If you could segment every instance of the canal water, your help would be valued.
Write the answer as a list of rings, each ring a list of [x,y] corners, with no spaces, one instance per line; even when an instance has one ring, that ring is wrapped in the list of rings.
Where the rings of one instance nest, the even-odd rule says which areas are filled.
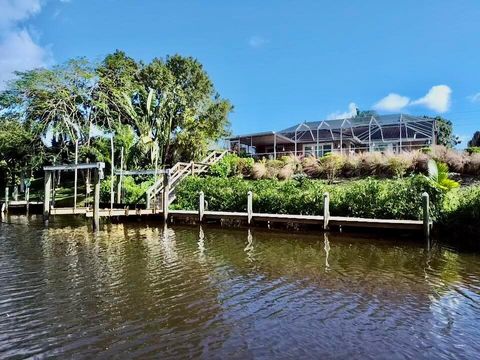
[[[427,359],[478,358],[480,349],[480,258],[478,254],[461,252],[437,245],[428,250],[422,241],[373,238],[357,235],[310,233],[186,226],[165,227],[157,224],[135,223],[105,225],[98,234],[93,234],[82,220],[77,223],[56,221],[45,230],[39,218],[12,217],[0,225],[0,358],[56,357],[61,358],[235,358],[239,359],[342,358]]]

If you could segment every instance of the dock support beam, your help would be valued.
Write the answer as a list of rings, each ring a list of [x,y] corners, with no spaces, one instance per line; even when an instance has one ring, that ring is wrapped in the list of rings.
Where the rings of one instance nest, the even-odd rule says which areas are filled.
[[[164,216],[164,221],[167,222],[168,218],[169,203],[170,183],[170,170],[167,170],[167,171],[164,176],[164,190],[162,199],[163,201],[162,207]]]
[[[44,191],[43,212],[43,216],[44,222],[48,223],[50,212],[50,201],[52,182],[52,171],[45,171],[44,184]]]
[[[8,212],[9,196],[9,189],[7,186],[5,189],[5,195],[4,212]]]
[[[425,240],[430,241],[430,229],[431,231],[430,222],[430,211],[429,194],[425,192],[422,195],[423,220],[423,224],[424,234]]]
[[[199,196],[199,221],[200,223],[203,222],[204,213],[205,207],[205,199],[204,192],[202,191],[200,191]]]
[[[94,197],[93,218],[93,228],[96,232],[99,228],[99,214],[100,192],[100,185],[101,177],[100,170],[98,169],[94,169],[93,171],[94,183]]]
[[[252,191],[248,191],[247,196],[247,212],[248,224],[250,225],[252,220],[253,212],[253,195]]]
[[[327,192],[326,191],[323,195],[323,229],[327,231],[330,217],[329,203],[330,203],[329,193]]]

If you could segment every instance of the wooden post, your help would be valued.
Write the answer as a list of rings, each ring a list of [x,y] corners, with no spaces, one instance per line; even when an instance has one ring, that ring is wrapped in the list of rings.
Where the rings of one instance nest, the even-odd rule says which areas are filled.
[[[330,200],[328,191],[323,194],[323,204],[324,210],[323,208],[324,218],[323,229],[326,230],[328,229],[329,220],[330,216],[329,206]]]
[[[192,160],[190,164],[191,168],[191,175],[194,176],[195,174],[195,165],[193,161]]]
[[[117,186],[117,203],[121,203],[122,182],[123,180],[123,163],[124,149],[122,146],[121,150],[120,165],[120,173],[119,180]]]
[[[248,223],[250,226],[252,218],[253,214],[253,193],[250,191],[248,191],[247,196],[247,209]]]
[[[77,168],[75,168],[74,173],[74,209],[76,209],[77,205],[77,192],[78,176],[78,172]],[[75,165],[78,165],[78,138],[75,142]]]
[[[27,186],[25,190],[26,209],[28,215],[29,211],[29,204],[30,190],[30,186]]]
[[[52,195],[51,196],[51,207],[55,207],[55,201],[56,193],[55,195],[56,181],[56,175],[55,171],[52,171],[52,175],[51,186],[52,190],[51,191]]]
[[[164,221],[166,222],[168,219],[169,196],[170,188],[170,170],[168,169],[165,174],[164,177],[164,190],[162,199],[163,201],[163,207]]]
[[[52,171],[45,171],[44,180],[44,191],[43,212],[43,217],[45,222],[48,222],[49,217],[50,213],[50,201],[52,182]]]
[[[111,136],[111,173],[110,192],[110,210],[113,210],[114,196],[114,150],[113,133]]]
[[[199,196],[199,221],[200,223],[203,222],[204,213],[205,207],[205,199],[204,192],[202,191],[200,191]]]
[[[425,240],[429,241],[430,239],[430,213],[429,194],[425,192],[422,195],[423,218],[423,225]]]
[[[7,186],[5,189],[5,209],[4,207],[5,212],[8,212],[9,196],[9,189]]]
[[[99,228],[99,217],[100,189],[100,182],[101,178],[100,173],[101,169],[95,169],[93,170],[94,180],[94,197],[93,218],[93,228],[96,232]]]

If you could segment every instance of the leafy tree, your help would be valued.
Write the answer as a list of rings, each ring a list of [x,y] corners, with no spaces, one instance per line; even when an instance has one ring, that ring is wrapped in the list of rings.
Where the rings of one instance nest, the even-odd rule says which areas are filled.
[[[442,145],[451,148],[461,143],[459,137],[453,134],[453,125],[451,121],[446,119],[439,116],[433,117],[424,116],[424,118],[436,120],[437,124],[437,145]]]
[[[32,130],[27,123],[20,121],[17,119],[0,115],[0,176],[3,180],[4,186],[10,178],[10,183],[15,183],[16,174],[24,174],[30,176],[32,172],[40,167],[44,160],[45,156],[44,147],[40,139],[34,136]]]
[[[473,136],[471,140],[468,143],[468,147],[480,147],[480,131],[476,131]]]
[[[0,108],[6,114],[22,119],[27,123],[36,125],[32,127],[35,131],[34,137],[43,137],[51,142],[51,147],[59,154],[72,149],[74,143],[77,139],[81,144],[89,141],[92,122],[92,106],[91,95],[95,85],[95,75],[91,66],[86,59],[76,59],[50,69],[38,69],[16,73],[16,79],[10,82],[6,90],[0,94]]]
[[[229,102],[221,98],[215,91],[211,81],[200,63],[193,58],[176,55],[164,59],[155,58],[148,64],[137,63],[122,52],[118,51],[108,56],[97,70],[99,77],[99,88],[96,98],[109,100],[101,102],[101,111],[105,118],[117,117],[119,123],[131,126],[137,138],[134,151],[144,159],[152,166],[158,157],[162,164],[180,159],[189,160],[200,157],[211,143],[216,141],[227,134],[228,115],[232,108]]]

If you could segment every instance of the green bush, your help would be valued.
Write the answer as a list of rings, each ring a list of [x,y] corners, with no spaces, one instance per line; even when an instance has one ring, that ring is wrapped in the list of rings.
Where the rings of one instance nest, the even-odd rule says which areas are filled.
[[[465,150],[470,154],[480,154],[480,147],[470,147]]]
[[[446,232],[451,234],[452,237],[464,236],[478,239],[478,227],[480,223],[480,186],[468,186],[470,187],[461,188],[453,190],[446,198],[444,204],[444,212],[441,219],[441,224],[446,228]]]
[[[243,176],[247,177],[251,176],[254,160],[255,159],[249,158],[240,157],[235,154],[227,154],[217,163],[210,167],[210,174],[214,176],[222,177],[224,178],[234,176]]]
[[[262,180],[250,181],[237,178],[228,178],[208,177],[204,178],[194,177],[187,178],[176,189],[177,200],[175,204],[175,208],[193,210],[198,208],[198,193],[203,190],[210,210],[223,211],[246,211],[247,191],[253,191],[253,207],[255,212],[263,212],[267,213],[319,215],[323,215],[323,192],[330,192],[332,215],[380,218],[407,219],[422,219],[421,194],[425,191],[430,194],[432,212],[433,218],[438,218],[440,213],[444,195],[431,181],[424,176],[413,176],[404,179],[388,180],[381,180],[370,178],[359,180],[337,185],[330,185],[321,180],[312,180],[301,177],[297,180],[278,181],[274,180]]]
[[[140,197],[144,195],[147,189],[153,184],[153,180],[148,180],[138,183],[134,180],[140,181],[140,178],[136,179],[131,176],[124,176],[122,185],[123,199],[123,203],[128,204],[134,204],[138,201]],[[100,192],[102,202],[110,202],[110,195],[111,177],[107,176],[101,183],[101,187]],[[117,192],[117,184],[115,181],[114,186],[114,191]]]

